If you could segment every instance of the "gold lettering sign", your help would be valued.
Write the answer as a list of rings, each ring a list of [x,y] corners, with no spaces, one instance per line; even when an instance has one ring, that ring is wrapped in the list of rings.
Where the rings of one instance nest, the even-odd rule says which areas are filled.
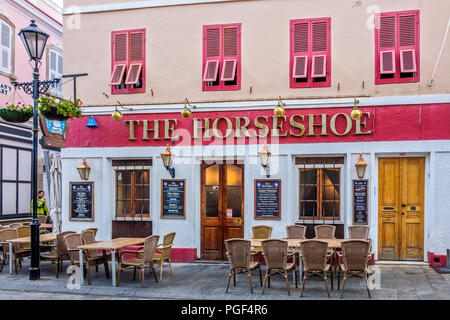
[[[272,121],[269,120],[269,116],[264,116],[260,115],[256,116],[252,124],[248,117],[242,116],[233,117],[234,123],[229,117],[219,117],[213,120],[210,118],[192,118],[192,138],[196,139],[211,140],[212,135],[217,139],[226,139],[234,132],[234,138],[266,138],[272,130],[271,137],[301,137],[305,135],[309,137],[316,136],[315,127],[320,127],[320,136],[328,136],[327,129],[329,124],[330,132],[337,136],[344,136],[351,133],[353,126],[353,121],[347,113],[336,113],[328,120],[328,114],[306,114],[308,115],[295,114],[289,117],[289,120],[286,116],[280,117],[272,116]],[[160,121],[164,128],[164,134],[163,139],[175,141],[179,140],[179,136],[175,133],[178,123],[177,119],[156,119],[152,120],[125,120],[124,124],[129,127],[129,135],[128,140],[132,141],[136,141],[136,127],[142,125],[142,140],[160,140]],[[363,112],[361,119],[355,121],[355,128],[354,135],[366,135],[373,134],[371,130],[367,129],[367,122],[371,116],[369,112]],[[340,133],[336,127],[336,121],[345,121],[345,129],[340,129]],[[219,128],[220,123],[226,123],[226,130],[224,134]],[[320,118],[320,122],[316,121]]]

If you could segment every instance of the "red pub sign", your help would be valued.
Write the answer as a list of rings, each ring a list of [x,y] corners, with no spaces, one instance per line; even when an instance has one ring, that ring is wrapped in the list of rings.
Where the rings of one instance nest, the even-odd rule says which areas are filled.
[[[66,147],[110,147],[133,146],[163,146],[171,142],[176,145],[207,145],[219,142],[223,144],[250,144],[257,143],[258,139],[266,139],[269,144],[274,138],[279,143],[311,143],[426,140],[450,139],[450,104],[430,104],[426,105],[378,106],[360,108],[363,113],[362,119],[354,121],[350,117],[351,108],[287,109],[284,117],[275,117],[272,110],[256,110],[205,112],[195,112],[188,118],[183,118],[180,113],[129,113],[117,122],[108,115],[95,116],[99,127],[89,128],[85,126],[89,116],[75,120],[71,120],[69,133],[66,142]]]

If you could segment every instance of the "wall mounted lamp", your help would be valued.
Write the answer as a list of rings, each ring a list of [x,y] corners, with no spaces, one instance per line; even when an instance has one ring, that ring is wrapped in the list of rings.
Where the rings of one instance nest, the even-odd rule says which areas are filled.
[[[262,147],[264,148],[258,153],[262,167],[266,169],[266,174],[267,178],[270,178],[270,172],[269,165],[271,154],[269,150],[268,151],[268,147],[266,144]]]
[[[82,165],[78,166],[77,169],[79,173],[81,179],[86,180],[90,179],[89,178],[90,173],[91,169],[87,163],[86,159],[84,158],[83,157]]]
[[[354,99],[354,108],[351,113],[350,116],[352,120],[359,120],[362,116],[362,112],[358,109],[357,104],[359,104],[359,100],[356,99],[356,96]]]
[[[196,105],[192,105],[190,104],[188,99],[186,97],[185,99],[185,104],[184,108],[181,112],[181,113],[184,119],[190,117],[192,112],[190,108],[195,109],[198,107]]]
[[[283,117],[285,115],[285,111],[284,107],[287,105],[284,102],[283,103],[280,95],[278,99],[278,104],[276,108],[274,110],[274,115],[277,117]]]
[[[119,121],[123,116],[123,114],[119,111],[118,106],[123,109],[126,110],[133,111],[133,108],[129,107],[124,107],[118,100],[117,103],[115,106],[115,110],[112,114],[112,118],[116,121]]]
[[[359,158],[359,160],[355,165],[358,177],[361,179],[364,178],[365,173],[367,165],[367,163],[363,160],[362,153],[360,153]]]
[[[175,168],[172,167],[173,160],[175,156],[171,151],[169,146],[168,144],[165,151],[161,153],[161,157],[164,165],[167,171],[168,171],[172,178],[175,178]]]

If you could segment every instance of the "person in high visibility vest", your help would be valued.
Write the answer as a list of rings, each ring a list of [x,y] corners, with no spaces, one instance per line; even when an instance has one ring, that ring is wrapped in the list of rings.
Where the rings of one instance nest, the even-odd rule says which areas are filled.
[[[38,203],[37,208],[37,215],[44,215],[49,216],[49,212],[47,207],[46,205],[45,194],[43,190],[39,190],[37,196]],[[31,213],[33,213],[33,200],[31,200]]]

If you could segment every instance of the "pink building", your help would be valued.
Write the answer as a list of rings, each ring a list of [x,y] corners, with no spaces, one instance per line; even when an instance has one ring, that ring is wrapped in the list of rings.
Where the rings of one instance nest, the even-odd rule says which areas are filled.
[[[32,69],[28,62],[28,55],[18,35],[21,29],[29,25],[31,20],[35,20],[39,27],[50,35],[42,61],[40,69],[40,79],[60,78],[62,74],[62,20],[61,9],[52,0],[2,0],[0,4],[0,105],[2,109],[8,104],[21,102],[25,104],[32,104],[32,98],[21,90],[14,91],[13,82],[32,81]],[[2,167],[0,171],[0,220],[26,218],[30,216],[31,179],[32,121],[22,124],[9,123],[0,119],[0,162]],[[45,190],[48,196],[47,183],[43,180],[44,157],[49,151],[60,152],[57,148],[42,147],[42,139],[40,139],[41,150],[39,157],[39,177],[38,188]],[[62,85],[49,93],[53,95],[62,96]]]

